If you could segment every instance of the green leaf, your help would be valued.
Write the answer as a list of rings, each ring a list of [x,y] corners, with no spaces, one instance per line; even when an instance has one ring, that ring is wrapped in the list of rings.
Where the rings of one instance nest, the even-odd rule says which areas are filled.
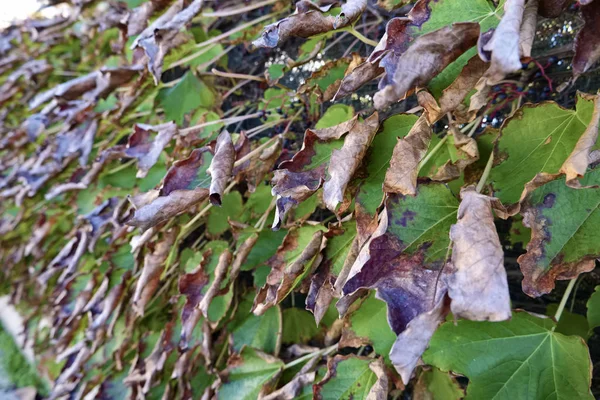
[[[343,104],[335,104],[328,108],[324,114],[315,125],[315,128],[318,129],[331,127],[342,123],[349,120],[354,117],[354,109],[350,106]]]
[[[595,260],[600,254],[600,243],[597,239],[597,228],[600,223],[600,188],[575,189],[567,187],[562,180],[555,180],[544,185],[533,191],[524,207],[524,219],[532,229],[532,238],[527,247],[527,253],[518,258],[524,276],[523,290],[534,297],[549,292],[554,288],[554,280],[558,277],[569,279],[576,277],[580,272],[589,271],[594,268]],[[585,186],[600,185],[600,168],[588,172],[581,182]]]
[[[233,347],[235,351],[240,351],[244,345],[255,348],[268,353],[274,353],[276,349],[278,335],[282,322],[281,310],[278,306],[270,308],[262,316],[256,316],[250,312],[253,304],[254,293],[249,293],[241,301],[236,312],[236,318],[228,327],[230,330],[233,340]]]
[[[209,214],[207,224],[207,230],[209,234],[214,236],[222,234],[230,228],[228,221],[228,219],[238,222],[245,222],[245,219],[242,218],[243,208],[241,193],[234,191],[222,196],[222,203],[221,207],[212,207]]]
[[[552,102],[547,102],[536,105],[525,105],[516,114],[505,121],[501,130],[501,134],[497,146],[498,158],[502,161],[493,168],[490,174],[490,180],[495,190],[495,195],[505,204],[513,204],[518,202],[524,189],[524,185],[531,180],[539,173],[558,174],[561,167],[572,151],[580,137],[584,132],[591,120],[594,105],[592,100],[586,99],[580,95],[577,99],[576,110],[565,109]]]
[[[600,286],[596,286],[595,290],[590,297],[587,303],[587,320],[589,324],[590,330],[600,326]]]
[[[591,381],[591,366],[587,347],[582,339],[574,336],[565,336],[552,330],[555,325],[552,320],[538,318],[523,312],[515,312],[511,321],[497,322],[477,322],[462,320],[455,323],[451,321],[443,324],[433,336],[429,349],[423,354],[423,360],[445,371],[451,371],[467,376],[470,381],[467,391],[467,399],[549,399],[593,399],[589,389]]]
[[[257,242],[248,255],[246,260],[241,269],[244,271],[252,270],[264,263],[273,255],[287,234],[288,230],[282,229],[277,231],[273,231],[269,229],[263,229],[259,234]],[[268,274],[268,267],[267,272]]]
[[[283,343],[289,344],[300,343],[305,343],[318,333],[319,330],[311,313],[305,310],[297,308],[288,308],[283,311]]]
[[[389,326],[387,319],[387,307],[385,302],[375,298],[374,290],[362,303],[358,309],[352,313],[349,319],[352,331],[359,337],[368,339],[372,345],[376,353],[382,355],[389,363],[389,353],[396,339],[396,336]]]
[[[185,115],[199,107],[210,108],[214,105],[215,100],[215,96],[209,87],[203,81],[199,79],[191,72],[187,72],[178,83],[172,87],[160,89],[156,97],[156,102],[164,109],[165,115],[167,120],[173,120],[178,125],[182,124]]]
[[[367,397],[371,388],[377,380],[377,375],[368,367],[374,359],[363,357],[357,357],[353,355],[345,356],[338,355],[328,362],[328,366],[329,370],[325,378],[315,387],[314,392],[317,398],[324,400],[340,400],[344,399],[353,400],[367,399]]]
[[[572,313],[565,309],[562,313],[556,327],[555,331],[563,334],[567,336],[579,336],[587,340],[589,337],[589,325],[587,319],[582,315]],[[547,316],[552,317],[556,314],[558,307],[558,303],[552,303],[547,306],[546,313]]]
[[[281,371],[284,364],[280,360],[262,353],[249,347],[244,347],[239,355],[227,369],[227,377],[226,381],[219,389],[217,395],[219,399],[227,400],[231,399],[248,400],[253,400],[257,399],[261,389],[278,375]]]
[[[464,398],[464,390],[460,388],[457,382],[449,373],[441,371],[437,368],[432,368],[431,370],[423,371],[415,388],[415,393],[418,389],[426,391],[426,395],[429,395],[432,400],[458,400]]]

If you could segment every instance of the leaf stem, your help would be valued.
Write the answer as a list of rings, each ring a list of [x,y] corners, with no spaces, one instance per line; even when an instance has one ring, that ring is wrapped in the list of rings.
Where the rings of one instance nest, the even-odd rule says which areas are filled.
[[[492,151],[489,158],[482,175],[476,187],[476,192],[480,193],[484,186],[490,173],[491,169],[493,165],[494,155],[493,151]]]
[[[247,28],[257,24],[263,21],[273,17],[279,14],[281,12],[272,12],[274,13],[267,14],[263,16],[249,22],[245,24],[243,24],[220,35],[213,37],[206,41],[197,44],[195,47],[199,48],[204,47],[210,45],[230,36]]]
[[[217,124],[222,123],[226,126],[243,121],[249,119],[259,118],[263,116],[264,112],[258,112],[251,114],[221,119],[206,122],[186,128],[178,130],[181,137],[197,131],[198,131],[206,127]]]
[[[432,151],[427,154],[421,161],[418,166],[418,170],[422,170],[420,169],[427,164],[430,160],[442,147],[446,142],[448,138],[448,134],[446,134],[438,143],[432,150]]]
[[[375,41],[368,38],[363,35],[352,26],[345,30],[354,36],[362,42],[370,46],[375,47],[379,44]]]
[[[284,365],[283,370],[291,368],[307,360],[309,360],[315,357],[320,356],[326,355],[338,349],[338,343],[334,344],[334,345],[308,354],[290,362],[290,363]]]
[[[267,0],[260,2],[243,7],[234,7],[214,12],[210,12],[202,13],[200,17],[205,18],[211,18],[224,17],[241,14],[245,13],[264,6],[272,4],[279,0]]]
[[[554,318],[556,321],[558,323],[563,312],[567,301],[570,295],[570,294],[574,287],[577,280],[576,278],[570,280],[568,285],[564,293],[560,303],[556,312]],[[556,324],[552,329],[553,332],[556,328]]]

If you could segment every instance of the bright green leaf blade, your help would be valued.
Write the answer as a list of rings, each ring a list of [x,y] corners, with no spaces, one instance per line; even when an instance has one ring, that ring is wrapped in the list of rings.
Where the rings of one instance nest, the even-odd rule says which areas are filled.
[[[515,312],[511,321],[497,322],[477,322],[462,320],[455,324],[451,321],[443,324],[433,336],[429,349],[424,353],[423,360],[445,371],[451,371],[467,376],[470,381],[467,391],[467,399],[592,399],[589,388],[591,381],[591,369],[589,353],[584,341],[580,337],[566,336],[552,331],[554,324],[552,320],[538,318],[524,312]]]

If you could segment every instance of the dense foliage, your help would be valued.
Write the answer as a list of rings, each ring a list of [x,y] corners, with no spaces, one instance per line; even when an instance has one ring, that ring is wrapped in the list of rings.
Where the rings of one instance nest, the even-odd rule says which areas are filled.
[[[0,32],[0,230],[1,290],[24,318],[24,346],[35,354],[32,369],[12,344],[1,345],[8,361],[1,366],[20,393],[55,398],[385,399],[389,398],[440,399],[591,399],[592,366],[587,341],[600,323],[600,290],[589,298],[587,319],[564,310],[580,275],[592,271],[600,254],[600,193],[599,144],[600,94],[578,91],[600,57],[600,0],[396,0],[331,2],[160,0],[52,0],[65,12],[47,20],[37,16]],[[576,23],[574,44],[548,44],[541,26],[568,14]],[[537,308],[515,309],[510,300],[551,294],[558,280],[570,280],[544,317]],[[518,254],[523,292],[511,286],[504,262]],[[556,78],[550,72],[558,54],[564,66]],[[2,343],[12,341],[7,329],[0,332]]]

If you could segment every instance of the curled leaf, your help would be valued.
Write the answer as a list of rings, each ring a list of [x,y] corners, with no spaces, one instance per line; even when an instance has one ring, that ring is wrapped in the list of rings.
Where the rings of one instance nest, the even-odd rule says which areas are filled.
[[[272,48],[276,47],[291,37],[297,37],[306,38],[344,27],[355,21],[367,7],[367,0],[349,0],[342,5],[341,12],[336,16],[326,15],[331,6],[320,7],[307,0],[301,0],[296,3],[296,11],[290,16],[265,27],[260,37],[253,42],[254,46]]]
[[[386,173],[383,185],[383,190],[388,193],[392,193],[409,194],[414,195],[416,192],[416,188],[419,164],[427,152],[432,134],[432,130],[427,120],[426,114],[423,114],[411,129],[407,136],[398,140],[393,152],[389,167]]]
[[[261,315],[269,308],[279,303],[318,265],[320,259],[319,255],[325,243],[323,232],[317,227],[306,226],[289,232],[275,254],[267,263],[271,268],[266,283],[258,292],[254,301],[253,312],[257,315]]]
[[[323,185],[323,199],[328,209],[335,212],[337,205],[343,201],[345,191],[350,180],[361,163],[373,138],[375,135],[379,126],[378,112],[375,112],[363,122],[356,123],[345,138],[343,146],[339,149],[334,149],[332,153],[328,169],[328,173],[330,177]]]
[[[229,180],[232,176],[233,166],[236,156],[234,146],[230,134],[225,129],[218,137],[216,143],[215,154],[208,172],[211,176],[210,191],[209,199],[212,204],[220,206],[221,204],[221,197]]]
[[[165,234],[165,238],[157,243],[155,243],[152,250],[145,254],[144,259],[144,264],[142,268],[141,275],[137,281],[132,300],[134,310],[139,316],[143,316],[146,304],[149,302],[159,286],[160,277],[164,269],[164,265],[176,237],[177,233],[174,229]]]
[[[455,317],[473,320],[484,320],[499,321],[509,319],[511,315],[510,300],[506,272],[504,268],[504,253],[494,224],[490,197],[478,193],[472,186],[461,191],[462,200],[458,210],[458,222],[450,228],[450,238],[452,242],[452,258],[444,277],[448,288],[448,294],[451,299],[451,311]]]
[[[165,13],[158,18],[139,35],[131,45],[131,49],[134,50],[139,47],[143,50],[147,59],[148,69],[154,78],[155,84],[158,84],[162,74],[162,66],[164,58],[171,49],[181,43],[180,30],[183,26],[190,22],[195,15],[199,12],[203,4],[203,0],[195,0],[185,8],[183,8],[184,0],[177,0]]]
[[[445,27],[418,37],[414,42],[397,60],[393,67],[395,73],[386,77],[385,86],[380,86],[380,91],[375,94],[374,101],[376,109],[382,109],[404,98],[411,91],[420,86],[424,86],[447,66],[476,44],[479,33],[479,23],[456,23],[450,26]]]
[[[188,210],[208,197],[208,180],[206,176],[206,167],[205,160],[208,148],[194,149],[188,158],[175,162],[165,176],[161,189],[134,196],[129,199],[135,208],[135,212],[131,219],[127,221],[128,225],[140,227],[143,231]]]
[[[208,318],[208,310],[211,302],[220,290],[232,260],[232,255],[229,250],[225,250],[219,257],[217,265],[214,272],[215,277],[208,288],[202,299],[198,305],[198,309],[201,311],[205,318]]]

